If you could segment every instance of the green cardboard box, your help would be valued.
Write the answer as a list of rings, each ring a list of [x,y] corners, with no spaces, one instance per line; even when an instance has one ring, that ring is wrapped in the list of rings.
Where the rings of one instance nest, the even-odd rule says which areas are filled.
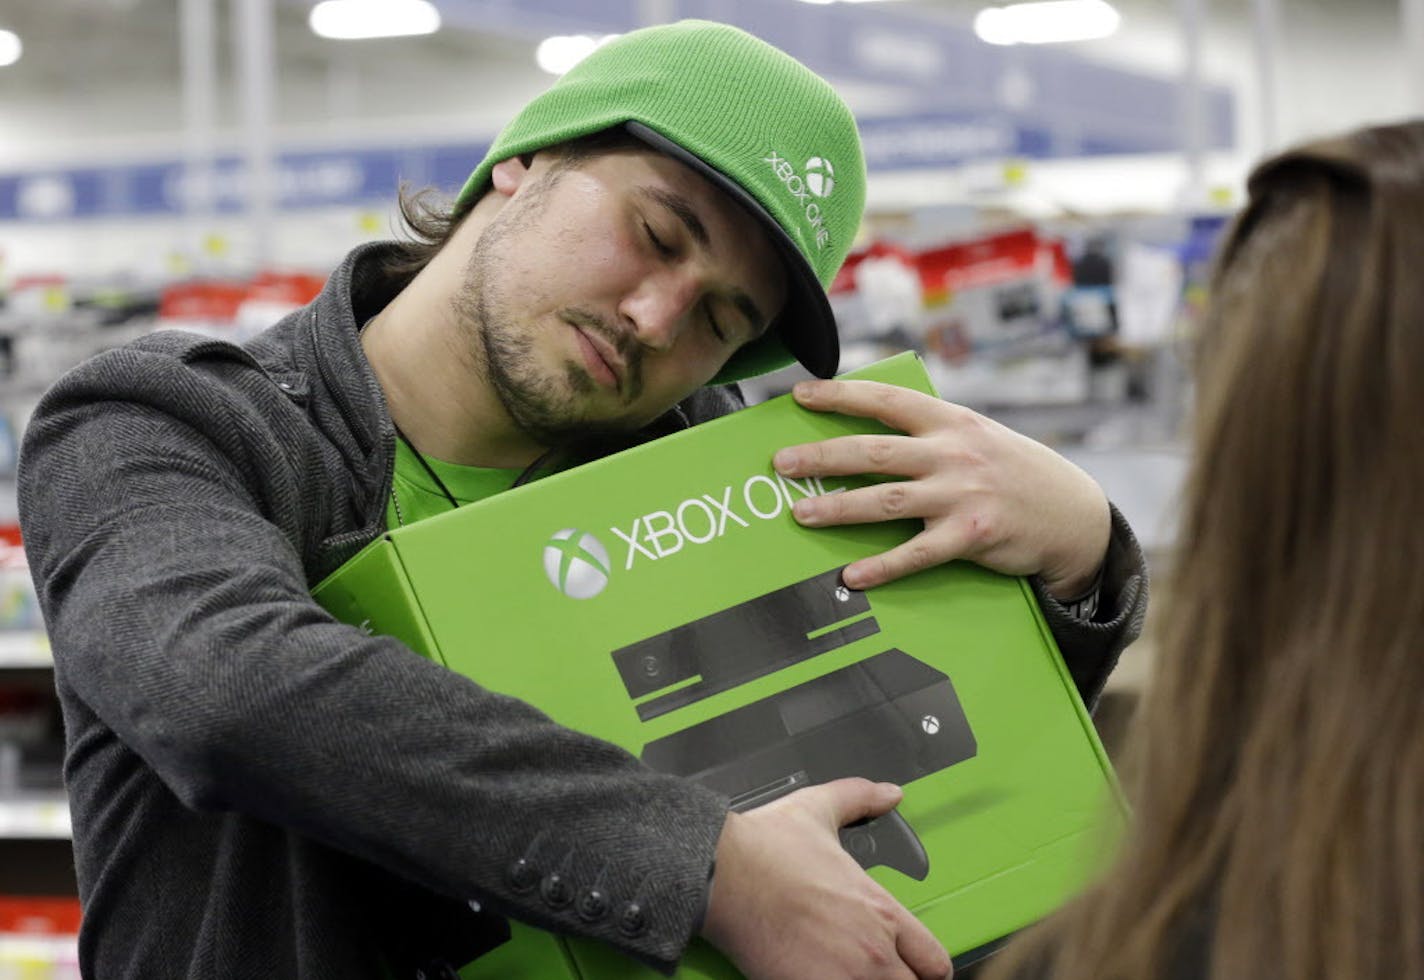
[[[316,598],[339,619],[402,639],[416,651],[495,690],[527,700],[561,723],[617,743],[656,767],[703,781],[746,809],[804,785],[854,773],[901,783],[906,793],[896,815],[842,835],[846,847],[959,958],[1043,917],[1085,883],[1121,821],[1121,803],[1108,761],[1026,582],[958,561],[861,594],[839,587],[838,571],[854,559],[882,552],[916,532],[917,522],[806,530],[789,515],[795,498],[840,492],[867,479],[782,479],[770,466],[777,448],[834,436],[884,430],[878,423],[805,411],[787,396],[382,536],[317,587]],[[513,940],[461,971],[464,978],[605,980],[656,975],[597,943],[563,939],[514,923]],[[904,353],[848,375],[934,392],[918,358]],[[678,977],[723,980],[737,974],[713,949],[699,942],[688,952]],[[518,656],[490,657],[499,648],[520,651]]]

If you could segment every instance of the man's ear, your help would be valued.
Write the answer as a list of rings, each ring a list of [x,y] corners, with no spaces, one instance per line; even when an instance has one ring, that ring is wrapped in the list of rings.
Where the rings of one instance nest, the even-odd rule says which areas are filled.
[[[512,196],[527,177],[529,172],[529,163],[526,159],[519,157],[513,157],[496,163],[492,169],[491,176],[493,187],[496,192],[507,197]]]

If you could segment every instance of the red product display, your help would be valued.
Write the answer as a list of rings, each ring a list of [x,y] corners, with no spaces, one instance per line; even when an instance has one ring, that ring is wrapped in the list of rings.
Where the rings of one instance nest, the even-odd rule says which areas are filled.
[[[828,291],[832,295],[854,292],[857,288],[857,269],[868,259],[896,258],[908,267],[916,267],[917,258],[914,252],[888,242],[875,241],[852,252],[838,271]]]
[[[1071,284],[1071,267],[1061,241],[1043,238],[1031,229],[1021,229],[942,246],[919,253],[917,263],[927,308],[926,345],[929,352],[949,362],[961,361],[974,351],[1009,346],[1048,332],[1057,325],[1059,305],[1063,291]]]
[[[1071,282],[1071,267],[1061,241],[1042,239],[1031,227],[944,245],[918,253],[917,262],[928,305],[938,305],[960,292],[999,286],[1029,278],[1042,277],[1064,286]]]
[[[304,273],[282,273],[269,271],[257,274],[250,280],[208,280],[179,283],[165,288],[160,299],[159,320],[213,323],[229,323],[236,320],[243,305],[251,302],[286,305],[296,307],[304,305],[317,296],[325,282],[325,278]]]
[[[164,289],[160,298],[159,319],[167,321],[177,320],[186,321],[225,322],[234,319],[238,309],[246,296],[246,285],[240,282],[195,281],[173,285]]]
[[[80,902],[75,898],[41,897],[14,897],[0,896],[0,934],[10,934],[32,936],[71,936],[78,934],[81,918]]]

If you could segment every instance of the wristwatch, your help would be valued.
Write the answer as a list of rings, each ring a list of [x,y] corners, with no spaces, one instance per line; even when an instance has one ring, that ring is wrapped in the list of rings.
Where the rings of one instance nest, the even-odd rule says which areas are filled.
[[[1089,589],[1078,597],[1060,603],[1072,619],[1081,622],[1091,622],[1098,610],[1103,576],[1103,566],[1100,566]]]

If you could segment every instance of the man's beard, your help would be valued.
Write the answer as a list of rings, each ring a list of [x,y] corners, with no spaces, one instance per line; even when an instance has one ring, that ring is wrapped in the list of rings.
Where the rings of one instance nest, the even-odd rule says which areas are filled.
[[[472,250],[461,289],[452,302],[459,322],[468,326],[471,357],[518,428],[545,447],[564,447],[614,439],[639,427],[631,420],[601,420],[587,418],[580,406],[597,393],[600,387],[581,365],[567,360],[560,376],[540,369],[533,329],[520,326],[509,313],[509,298],[500,288],[499,264],[502,243],[540,217],[561,174],[556,169],[527,191],[519,206],[505,206],[484,231]],[[617,350],[625,366],[620,396],[626,405],[635,402],[642,390],[642,350],[626,333],[618,332],[593,312],[568,307],[559,313],[571,331],[575,324],[586,331],[596,333]]]

